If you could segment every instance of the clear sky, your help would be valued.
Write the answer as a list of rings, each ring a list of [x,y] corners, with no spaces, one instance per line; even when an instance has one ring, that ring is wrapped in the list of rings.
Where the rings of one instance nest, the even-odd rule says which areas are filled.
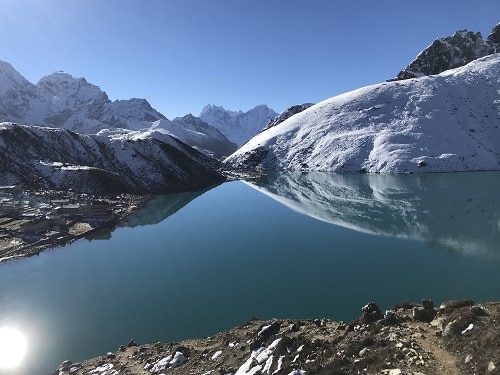
[[[190,113],[198,116],[205,104],[217,104],[233,110],[248,110],[259,104],[267,104],[278,112],[292,105],[305,102],[317,102],[338,94],[392,78],[436,38],[450,35],[460,29],[478,31],[486,38],[493,26],[500,22],[500,0],[421,0],[417,1],[385,0],[152,0],[0,0],[0,60],[9,62],[28,80],[35,83],[44,76],[60,69],[99,86],[112,99],[145,98],[158,110],[170,119]]]

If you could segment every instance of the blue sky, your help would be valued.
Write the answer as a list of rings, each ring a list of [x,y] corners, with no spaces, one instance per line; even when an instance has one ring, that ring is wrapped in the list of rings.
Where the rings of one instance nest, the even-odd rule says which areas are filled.
[[[215,104],[234,110],[247,110],[259,104],[267,104],[278,112],[294,104],[320,101],[332,96],[393,77],[437,37],[448,36],[460,29],[480,31],[485,39],[494,25],[500,22],[500,0],[408,1],[252,0],[0,0],[0,59],[9,62],[28,80],[35,83],[44,76],[58,70],[84,77],[107,93],[110,99],[146,98],[155,108],[171,119],[189,113],[198,115],[206,103]]]

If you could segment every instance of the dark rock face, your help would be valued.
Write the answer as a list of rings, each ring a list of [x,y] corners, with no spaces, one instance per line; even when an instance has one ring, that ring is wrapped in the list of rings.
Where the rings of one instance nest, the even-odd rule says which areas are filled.
[[[479,32],[475,33],[470,31],[464,30],[457,31],[454,35],[444,38],[437,39],[428,47],[421,52],[414,61],[413,61],[397,75],[397,80],[401,80],[414,78],[425,75],[435,75],[447,70],[463,66],[476,59],[495,53],[500,50],[500,23],[493,28],[493,30],[485,42]]]
[[[499,22],[492,30],[490,34],[487,39],[487,43],[489,43],[496,50],[491,53],[496,53],[500,52],[500,24]]]
[[[372,302],[370,302],[362,308],[362,315],[361,319],[363,323],[368,323],[375,322],[375,321],[383,319],[383,315],[380,309],[376,303]]]
[[[268,129],[277,125],[296,114],[297,114],[312,106],[314,104],[312,103],[305,103],[303,104],[295,105],[288,108],[279,115],[274,118],[274,119],[270,121],[264,130]]]

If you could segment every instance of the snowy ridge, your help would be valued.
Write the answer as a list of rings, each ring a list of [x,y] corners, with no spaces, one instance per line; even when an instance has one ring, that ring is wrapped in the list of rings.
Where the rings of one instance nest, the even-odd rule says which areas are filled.
[[[69,130],[20,125],[9,123],[0,123],[0,180],[4,184],[20,184],[32,188],[71,189],[78,191],[93,193],[156,193],[194,189],[203,187],[224,180],[217,171],[218,164],[214,159],[209,158],[169,135],[153,131],[142,131],[114,132],[106,129],[96,135],[80,135]]]
[[[437,75],[402,81],[387,82],[366,87],[331,98],[315,105],[254,137],[224,162],[235,168],[247,168],[330,171],[341,172],[373,172],[378,173],[433,172],[481,170],[500,170],[500,72],[500,54],[494,54],[474,61],[463,67]]]
[[[238,146],[240,146],[255,135],[265,128],[267,124],[277,116],[276,112],[265,105],[260,105],[246,112],[238,111],[233,111],[227,110],[220,106],[207,105],[202,111],[199,117],[205,122],[219,130],[223,134],[230,140]]]

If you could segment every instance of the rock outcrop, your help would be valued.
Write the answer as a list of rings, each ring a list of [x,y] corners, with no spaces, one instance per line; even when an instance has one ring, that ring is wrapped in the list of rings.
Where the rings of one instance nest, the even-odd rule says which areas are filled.
[[[443,38],[436,39],[431,45],[426,48],[404,69],[397,76],[398,80],[410,79],[426,75],[435,75],[450,69],[461,67],[479,58],[495,53],[500,52],[500,23],[494,27],[486,40],[483,39],[481,33],[464,30],[457,31],[454,35]]]

